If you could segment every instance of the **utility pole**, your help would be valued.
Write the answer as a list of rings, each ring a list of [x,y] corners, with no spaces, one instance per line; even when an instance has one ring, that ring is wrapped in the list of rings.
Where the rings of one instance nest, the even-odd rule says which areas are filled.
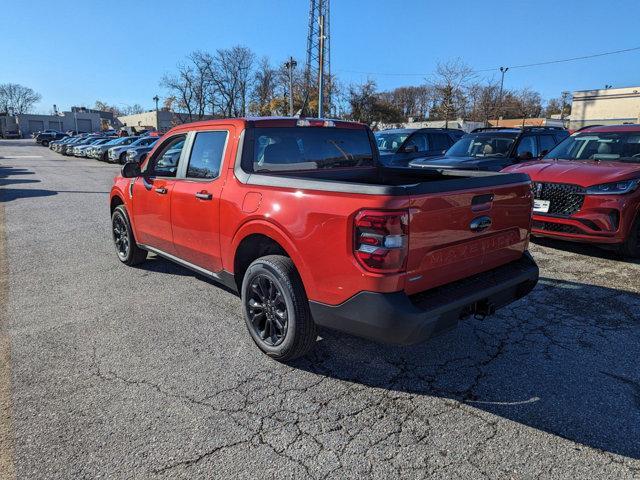
[[[289,114],[292,118],[294,115],[293,89],[293,69],[298,65],[294,58],[291,55],[289,59],[285,64],[284,67],[288,69],[289,85]]]
[[[567,106],[567,102],[571,92],[565,91],[564,90],[561,94],[562,102],[561,109],[560,118],[562,122],[563,126],[565,126],[564,123],[565,111]]]
[[[318,97],[322,96],[322,100],[319,104],[318,116],[322,116],[324,107],[327,106],[330,112],[332,103],[331,92],[331,68],[330,63],[331,59],[330,16],[330,0],[309,0],[309,15],[306,62],[304,74],[304,88],[302,112],[305,112],[309,98],[315,94],[315,88],[319,88]]]
[[[319,58],[318,81],[318,119],[323,117],[324,89],[324,43],[325,39],[324,32],[324,24],[325,18],[322,13],[319,17]],[[319,0],[320,4],[320,11],[322,11],[322,0]]]
[[[503,92],[504,78],[505,74],[509,69],[509,67],[500,67],[501,76],[501,80],[499,98],[499,110],[498,115],[497,122],[496,126],[499,126],[500,121],[500,117],[503,113]]]

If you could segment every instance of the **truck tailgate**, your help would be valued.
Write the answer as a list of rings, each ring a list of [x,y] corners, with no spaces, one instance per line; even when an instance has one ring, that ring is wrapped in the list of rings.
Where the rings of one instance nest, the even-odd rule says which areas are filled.
[[[411,211],[409,229],[409,248],[405,292],[410,295],[461,279],[502,265],[520,258],[528,246],[532,203],[529,181],[513,184],[433,194],[411,195]]]

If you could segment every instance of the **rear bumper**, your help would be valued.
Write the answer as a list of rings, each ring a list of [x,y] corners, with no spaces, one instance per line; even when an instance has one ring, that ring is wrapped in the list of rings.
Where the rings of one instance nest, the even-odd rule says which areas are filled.
[[[528,251],[518,260],[492,270],[418,294],[409,296],[402,292],[387,293],[361,292],[339,305],[333,306],[311,301],[310,306],[314,321],[321,326],[386,343],[409,345],[419,343],[456,326],[459,320],[471,314],[491,314],[496,309],[509,304],[529,293],[535,286],[538,280],[539,269]]]

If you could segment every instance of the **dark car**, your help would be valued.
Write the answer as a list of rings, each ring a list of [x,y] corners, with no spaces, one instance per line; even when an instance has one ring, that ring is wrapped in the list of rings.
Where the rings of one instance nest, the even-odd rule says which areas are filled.
[[[123,143],[118,146],[113,147],[108,150],[108,159],[112,162],[118,162],[123,165],[128,160],[126,159],[127,153],[130,149],[135,149],[139,147],[144,147],[155,144],[159,137],[155,136],[145,136],[140,138],[132,137],[127,137],[134,140],[129,144]]]
[[[568,131],[559,127],[533,127],[515,128],[490,127],[477,129],[466,135],[456,142],[443,156],[420,158],[410,162],[409,166],[413,168],[439,168],[472,170],[499,171],[514,164],[542,157],[547,153],[557,144],[569,135]]]
[[[46,147],[53,141],[61,140],[67,137],[65,133],[51,131],[42,132],[37,134],[35,138],[36,143]]]
[[[146,157],[148,153],[152,150],[160,137],[156,136],[154,137],[142,137],[147,140],[145,145],[139,146],[135,146],[132,144],[126,152],[126,162],[134,162],[139,163],[143,161]]]
[[[411,159],[441,155],[459,139],[464,135],[464,131],[452,129],[430,128],[408,129],[390,129],[376,132],[375,136],[380,154],[381,162],[387,166],[407,166]]]
[[[90,136],[82,137],[76,142],[65,144],[62,147],[61,154],[69,156],[74,156],[74,148],[79,146],[88,145],[99,139],[99,137],[92,135],[88,135]]]

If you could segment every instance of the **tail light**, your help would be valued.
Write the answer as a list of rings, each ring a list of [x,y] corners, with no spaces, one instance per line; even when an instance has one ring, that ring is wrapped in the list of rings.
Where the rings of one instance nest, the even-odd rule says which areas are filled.
[[[377,273],[393,273],[405,270],[408,248],[408,233],[409,215],[407,210],[391,211],[385,211],[363,210],[356,215],[354,222],[354,255],[359,262],[366,270]]]

